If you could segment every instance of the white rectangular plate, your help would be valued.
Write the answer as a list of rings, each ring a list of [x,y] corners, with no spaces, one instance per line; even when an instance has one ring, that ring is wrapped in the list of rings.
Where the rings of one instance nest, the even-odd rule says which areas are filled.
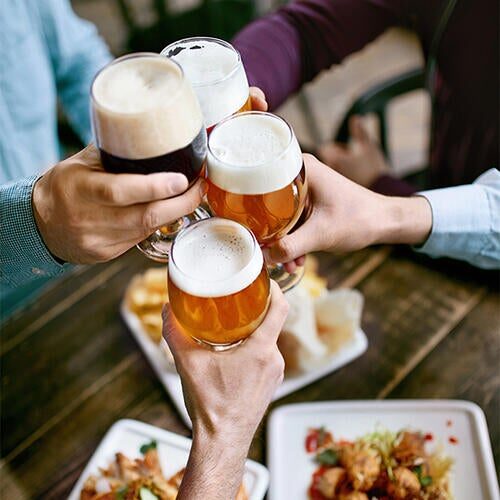
[[[138,317],[129,310],[123,301],[120,309],[122,317],[151,364],[158,377],[170,395],[180,414],[188,427],[192,426],[184,404],[180,379],[174,367],[168,363],[164,355],[143,329]],[[277,390],[273,398],[273,402],[315,381],[347,364],[363,354],[367,350],[368,342],[366,336],[360,328],[355,334],[353,340],[347,343],[326,362],[313,371],[291,377],[286,377],[282,384]]]
[[[108,467],[113,460],[116,452],[122,452],[130,458],[140,457],[140,446],[154,439],[157,441],[158,452],[163,473],[166,478],[170,477],[186,465],[192,440],[145,423],[134,420],[124,419],[116,422],[109,430],[94,453],[74,487],[67,500],[79,500],[81,490],[85,481],[89,475],[98,473],[99,467]],[[251,460],[246,461],[243,481],[250,500],[262,500],[268,487],[269,481],[269,474],[265,467]]]
[[[267,440],[268,460],[271,482],[268,500],[306,500],[312,474],[316,467],[311,454],[306,453],[304,445],[308,428],[324,426],[333,433],[335,439],[352,440],[374,430],[377,426],[393,431],[409,428],[433,434],[434,440],[430,445],[442,444],[446,453],[455,460],[451,476],[451,487],[455,500],[499,500],[498,486],[486,421],[482,410],[474,403],[452,400],[396,400],[392,401],[363,401],[310,403],[289,405],[276,409],[271,414]],[[447,441],[452,435],[459,441],[454,445]],[[452,426],[446,425],[449,420]]]

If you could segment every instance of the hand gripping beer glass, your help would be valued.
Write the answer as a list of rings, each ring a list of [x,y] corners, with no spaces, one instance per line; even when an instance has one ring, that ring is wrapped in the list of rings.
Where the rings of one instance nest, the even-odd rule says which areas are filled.
[[[172,58],[182,67],[194,90],[199,100],[208,133],[221,120],[238,112],[251,110],[251,102],[247,78],[239,52],[230,44],[220,39],[208,37],[194,37],[181,40],[171,44],[162,51],[162,55]]]
[[[173,314],[184,331],[197,341],[215,350],[225,350],[241,343],[258,327],[265,317],[270,301],[270,283],[260,247],[254,236],[248,229],[233,221],[214,217],[193,224],[179,233],[171,248],[168,278],[169,300]]]
[[[198,101],[181,68],[173,61],[154,53],[135,53],[116,59],[99,72],[92,83],[91,94],[91,114],[94,133],[104,169],[113,173],[134,173],[147,174],[155,172],[180,172],[186,176],[190,186],[196,181],[203,169],[206,157],[207,138]],[[192,221],[208,217],[207,212],[199,207],[195,212],[157,230],[148,238],[137,245],[140,250],[154,260],[167,263],[171,243],[178,231]]]
[[[306,179],[301,150],[291,127],[281,118],[270,113],[258,112],[247,112],[232,116],[224,120],[215,127],[209,138],[207,162],[208,184],[207,199],[209,206],[215,215],[237,221],[250,229],[255,235],[261,245],[271,244],[287,234],[294,226],[303,212],[307,196]],[[277,281],[283,291],[289,290],[299,282],[305,270],[301,266],[292,274],[287,273],[283,265],[277,265],[268,267],[271,278]]]

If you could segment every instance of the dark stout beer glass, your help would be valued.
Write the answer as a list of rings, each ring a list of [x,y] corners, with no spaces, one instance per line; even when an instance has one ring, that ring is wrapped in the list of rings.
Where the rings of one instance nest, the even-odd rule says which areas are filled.
[[[173,61],[154,53],[136,53],[116,59],[100,71],[94,79],[91,90],[91,114],[95,140],[100,151],[102,164],[105,170],[114,173],[131,173],[148,174],[156,172],[179,172],[186,176],[191,186],[202,173],[206,162],[207,138],[198,101],[181,68]],[[191,221],[209,217],[205,211],[200,208],[193,213],[155,231],[149,238],[138,244],[138,248],[149,257],[159,262],[168,262],[169,248],[178,231]]]

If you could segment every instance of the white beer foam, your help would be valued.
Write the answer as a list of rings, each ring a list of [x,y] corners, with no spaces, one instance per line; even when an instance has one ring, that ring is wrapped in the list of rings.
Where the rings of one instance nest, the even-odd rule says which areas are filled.
[[[205,40],[188,40],[181,41],[166,48],[162,53],[166,55],[173,50],[184,48],[177,54],[170,57],[180,64],[191,83],[200,103],[206,128],[212,127],[223,119],[237,112],[245,103],[249,96],[249,87],[245,71],[238,52],[233,49],[215,41]]]
[[[211,133],[209,139],[209,151],[207,159],[208,176],[210,181],[225,191],[236,194],[265,194],[281,189],[292,183],[299,173],[302,166],[302,154],[295,136],[284,120],[272,114],[257,112],[250,112],[236,115],[218,125]]]
[[[253,283],[262,271],[263,263],[262,253],[252,234],[245,228],[238,223],[225,219],[215,217],[192,225],[178,235],[172,247],[171,262],[169,266],[169,276],[173,283],[180,289],[189,294],[200,297],[221,297],[239,292]]]
[[[98,146],[110,154],[127,159],[145,159],[163,155],[180,149],[189,145],[198,134],[203,124],[201,111],[194,92],[179,67],[167,59],[158,55],[149,55],[119,59],[102,70],[95,79],[92,86],[93,106],[93,122]]]

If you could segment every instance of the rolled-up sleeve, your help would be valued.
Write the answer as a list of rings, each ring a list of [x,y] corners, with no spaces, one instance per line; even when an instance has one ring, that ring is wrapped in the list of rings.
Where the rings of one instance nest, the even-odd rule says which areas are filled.
[[[418,194],[427,199],[431,206],[433,220],[431,233],[424,245],[415,249],[434,257],[446,256],[466,261],[478,267],[488,269],[500,269],[500,173],[498,169],[490,169],[470,185],[427,191]]]
[[[32,193],[37,177],[33,176],[14,182],[0,186],[0,282],[3,289],[15,288],[37,277],[49,277],[61,274],[69,264],[62,265],[55,260],[47,248],[39,233],[34,217],[32,206]]]

